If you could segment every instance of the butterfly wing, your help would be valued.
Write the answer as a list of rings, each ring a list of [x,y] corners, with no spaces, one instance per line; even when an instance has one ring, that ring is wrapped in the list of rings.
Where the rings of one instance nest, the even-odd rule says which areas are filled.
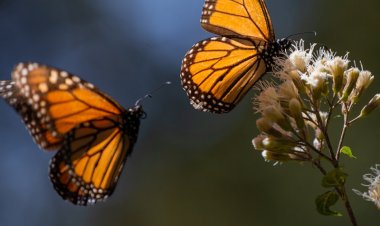
[[[263,0],[206,0],[202,11],[201,24],[204,29],[213,33],[224,36],[233,36],[249,38],[252,40],[267,41],[274,41],[275,37],[271,21],[265,4]]]
[[[105,116],[119,115],[123,110],[116,102],[98,90],[92,85],[69,73],[52,67],[35,63],[20,63],[15,68],[12,74],[13,83],[12,84],[12,97],[7,98],[8,102],[12,100],[17,100],[12,106],[19,108],[16,106],[24,106],[29,115],[27,120],[23,119],[28,128],[39,128],[34,138],[37,144],[46,150],[57,148],[62,142],[62,137],[69,131],[81,123]],[[23,116],[22,110],[18,112]],[[35,132],[31,131],[32,135]]]
[[[123,124],[121,117],[105,117],[81,124],[66,135],[64,145],[52,159],[50,165],[50,177],[56,190],[62,197],[77,205],[85,205],[92,204],[105,199],[112,194],[128,154],[130,154],[137,137],[139,122],[139,118],[135,115],[134,111],[130,111],[130,115],[126,119],[126,124]]]
[[[266,71],[266,65],[259,52],[258,48],[265,48],[265,46],[258,46],[240,39],[231,39],[223,37],[215,37],[199,42],[193,46],[186,55],[182,63],[181,74],[181,79],[182,85],[187,94],[190,99],[192,105],[197,109],[218,113],[222,113],[229,112],[243,97],[255,83]],[[265,45],[265,41],[261,43]]]
[[[59,147],[62,142],[62,138],[52,136],[51,131],[47,129],[46,125],[42,123],[33,108],[31,104],[28,103],[28,99],[19,93],[19,89],[17,89],[15,82],[11,81],[0,81],[0,96],[4,98],[8,104],[10,104],[20,115],[29,132],[36,142],[46,150],[53,150]]]

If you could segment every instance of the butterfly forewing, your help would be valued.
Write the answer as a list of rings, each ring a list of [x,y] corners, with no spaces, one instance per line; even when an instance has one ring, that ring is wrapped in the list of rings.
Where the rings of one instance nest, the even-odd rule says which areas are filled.
[[[97,90],[92,85],[69,73],[58,69],[35,63],[19,63],[13,72],[12,77],[21,95],[25,97],[35,113],[40,124],[44,124],[51,132],[56,137],[62,136],[76,126],[83,122],[100,117],[112,115],[116,115],[121,113],[121,107],[109,98]]]
[[[187,53],[182,63],[181,76],[182,85],[190,99],[193,106],[198,109],[219,113],[230,111],[242,98],[266,70],[264,61],[260,57],[257,47],[244,40],[235,39],[231,39],[223,37],[214,37],[200,42],[194,45],[192,49]]]
[[[201,23],[203,28],[213,33],[224,36],[236,36],[249,38],[253,40],[274,41],[275,38],[270,18],[267,9],[263,0],[206,0],[202,12]]]

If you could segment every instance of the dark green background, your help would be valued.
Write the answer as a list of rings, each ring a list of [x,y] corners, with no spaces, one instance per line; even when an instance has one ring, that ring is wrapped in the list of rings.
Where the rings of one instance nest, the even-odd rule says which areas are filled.
[[[132,106],[137,99],[167,80],[171,80],[174,84],[155,93],[153,98],[142,103],[149,117],[142,122],[138,141],[133,154],[129,159],[115,193],[107,202],[91,207],[78,207],[61,200],[54,190],[48,177],[48,162],[53,153],[44,153],[35,145],[14,111],[2,101],[0,105],[0,201],[0,225],[93,225],[164,226],[193,226],[197,225],[218,226],[270,226],[289,225],[294,226],[349,225],[347,216],[336,218],[320,216],[315,210],[314,198],[325,191],[320,185],[320,173],[308,164],[289,164],[273,167],[271,163],[266,163],[251,145],[251,140],[258,132],[254,124],[258,116],[254,114],[250,100],[255,93],[249,93],[242,103],[231,113],[223,115],[214,115],[197,111],[190,106],[187,98],[180,85],[179,73],[182,57],[194,43],[212,35],[203,31],[199,23],[203,0],[66,0],[0,0],[0,79],[9,79],[13,66],[20,61],[35,61],[56,66],[72,72],[93,83],[125,106]],[[277,37],[284,37],[299,32],[318,31],[317,37],[302,35],[306,40],[321,43],[337,51],[340,56],[350,51],[350,58],[360,62],[377,76],[380,72],[379,55],[380,2],[376,0],[350,1],[312,0],[267,0]],[[360,121],[349,131],[346,144],[352,147],[358,160],[345,160],[344,164],[349,174],[348,188],[365,189],[360,186],[362,174],[367,173],[370,166],[380,162],[380,151],[378,145],[380,131],[379,122],[380,110]],[[373,226],[380,224],[380,213],[372,203],[366,202],[349,190],[351,200],[360,225]],[[362,104],[380,90],[380,79],[376,77]],[[337,140],[338,133],[334,132],[332,140]],[[340,204],[335,209],[345,212]],[[340,129],[337,122],[331,129]]]

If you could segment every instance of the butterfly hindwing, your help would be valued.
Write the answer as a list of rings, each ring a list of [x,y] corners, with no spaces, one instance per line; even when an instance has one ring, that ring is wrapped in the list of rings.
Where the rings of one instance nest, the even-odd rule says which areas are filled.
[[[65,137],[65,141],[62,147],[52,159],[50,165],[50,177],[53,184],[58,193],[64,198],[78,205],[94,204],[98,201],[102,201],[112,194],[126,159],[127,155],[131,153],[133,145],[136,142],[139,124],[139,113],[134,110],[129,110],[128,116],[118,117],[106,117],[81,124],[68,133]]]
[[[213,33],[224,36],[235,36],[249,38],[253,40],[258,40],[273,41],[275,38],[269,14],[263,0],[206,0],[202,12],[201,23],[202,27],[206,30]]]
[[[194,45],[186,55],[182,63],[181,76],[182,85],[190,99],[193,106],[198,109],[219,113],[230,111],[242,98],[267,69],[257,49],[262,47],[253,45],[245,40],[235,39],[231,39],[223,37],[214,37],[200,42]]]

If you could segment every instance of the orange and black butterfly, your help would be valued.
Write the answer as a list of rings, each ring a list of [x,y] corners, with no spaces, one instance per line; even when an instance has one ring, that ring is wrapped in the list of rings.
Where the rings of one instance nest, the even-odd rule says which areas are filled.
[[[180,73],[182,85],[188,96],[193,107],[200,110],[218,113],[226,113],[233,109],[236,105],[262,76],[267,72],[270,72],[275,65],[274,58],[282,55],[282,51],[290,47],[292,43],[287,39],[275,40],[275,36],[272,25],[264,0],[206,0],[202,10],[201,24],[204,29],[221,36],[213,37],[196,43],[187,53],[182,62],[181,73]]]
[[[105,199],[113,193],[124,164],[136,141],[141,117],[145,115],[140,105],[131,108],[125,109],[112,99],[92,85],[65,71],[35,63],[19,63],[12,72],[12,81],[0,81],[0,95],[19,113],[36,143],[44,150],[59,150],[50,161],[50,177],[55,189],[63,198],[77,205],[85,205],[92,204]]]

